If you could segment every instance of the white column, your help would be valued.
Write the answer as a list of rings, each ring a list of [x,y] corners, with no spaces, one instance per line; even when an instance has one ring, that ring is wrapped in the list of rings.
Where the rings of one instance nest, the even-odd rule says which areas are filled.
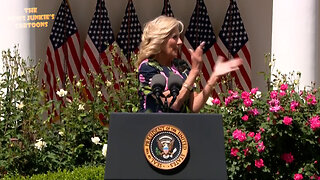
[[[1,1],[0,4],[1,9],[0,12],[0,22],[1,26],[0,31],[0,51],[9,49],[13,49],[14,45],[19,45],[19,49],[21,54],[21,56],[25,58],[29,56],[29,57],[33,58],[35,57],[34,44],[34,40],[31,38],[34,38],[34,30],[27,28],[22,28],[20,24],[27,22],[24,18],[28,15],[25,13],[24,8],[29,8],[35,4],[30,1],[32,0],[11,0],[9,1]],[[0,63],[0,73],[2,70],[2,60]]]
[[[319,4],[318,0],[275,0],[273,3],[273,12],[272,35],[272,53],[276,59],[274,71],[271,73],[275,73],[277,69],[286,74],[293,71],[297,72],[298,71],[302,73],[302,77],[300,83],[300,88],[310,85],[311,82],[319,83],[319,76],[318,72],[320,69],[318,61],[319,61],[319,53],[318,55],[319,47]]]

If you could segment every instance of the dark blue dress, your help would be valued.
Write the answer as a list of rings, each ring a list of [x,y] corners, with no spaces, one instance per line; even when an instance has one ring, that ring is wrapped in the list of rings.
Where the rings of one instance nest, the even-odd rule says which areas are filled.
[[[186,79],[190,69],[188,65],[185,61],[179,59],[175,59],[171,67],[163,66],[160,65],[156,60],[152,59],[147,59],[143,61],[142,62],[138,69],[139,86],[138,95],[139,93],[140,103],[140,112],[164,112],[164,111],[163,107],[159,106],[159,104],[154,96],[152,96],[151,81],[153,76],[157,74],[161,74],[165,77],[166,81],[166,84],[165,91],[168,90],[168,77],[173,73],[178,75],[185,80]],[[179,111],[170,110],[170,112],[185,112],[187,111],[187,107],[188,99],[184,104]]]

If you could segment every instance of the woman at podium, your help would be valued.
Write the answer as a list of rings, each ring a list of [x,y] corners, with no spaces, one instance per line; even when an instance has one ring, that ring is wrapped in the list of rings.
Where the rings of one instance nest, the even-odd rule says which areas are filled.
[[[184,60],[177,59],[182,42],[179,34],[183,32],[184,26],[182,22],[172,17],[163,16],[159,16],[145,25],[142,36],[142,40],[139,48],[140,50],[136,64],[138,69],[139,87],[138,94],[140,98],[140,111],[145,112],[187,112],[187,108],[192,112],[199,112],[211,94],[217,81],[221,75],[237,70],[242,63],[242,59],[236,58],[225,62],[223,57],[219,56],[214,67],[213,72],[201,92],[194,92],[193,86],[197,77],[201,72],[203,62],[202,58],[205,42],[202,42],[195,50],[189,49],[191,57],[191,69]]]

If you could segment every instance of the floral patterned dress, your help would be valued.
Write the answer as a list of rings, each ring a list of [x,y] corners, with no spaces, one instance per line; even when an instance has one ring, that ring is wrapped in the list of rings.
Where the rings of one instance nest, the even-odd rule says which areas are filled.
[[[186,79],[190,69],[188,65],[185,61],[179,59],[175,59],[173,62],[171,67],[163,66],[160,65],[156,60],[152,59],[143,60],[138,69],[139,87],[138,94],[140,98],[140,112],[164,112],[164,111],[163,107],[159,106],[156,99],[152,96],[152,92],[151,85],[152,77],[157,74],[161,74],[165,77],[166,81],[166,84],[165,91],[168,90],[168,80],[169,76],[173,73],[178,75],[185,80]],[[169,108],[169,112],[185,112],[187,111],[187,107],[188,99],[181,108],[180,111],[175,111]]]

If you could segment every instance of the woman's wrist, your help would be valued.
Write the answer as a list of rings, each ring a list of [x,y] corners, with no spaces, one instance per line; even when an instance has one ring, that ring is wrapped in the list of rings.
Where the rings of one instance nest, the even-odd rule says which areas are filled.
[[[215,87],[215,85],[213,84],[207,83],[206,86],[208,86],[210,91],[211,93]]]
[[[213,72],[208,81],[208,83],[211,82],[211,84],[215,84],[219,79],[221,77],[217,75]]]
[[[219,78],[219,76],[217,76],[213,73],[210,77],[209,80],[208,80],[206,85],[209,87],[210,91],[212,91],[215,87],[215,85]]]
[[[193,87],[186,83],[185,84],[184,82],[183,87],[190,91],[192,91]]]
[[[212,74],[212,78],[219,79],[220,76],[218,75],[214,72]]]
[[[200,74],[200,70],[198,69],[191,69],[189,73],[189,77],[191,75],[198,76]]]

